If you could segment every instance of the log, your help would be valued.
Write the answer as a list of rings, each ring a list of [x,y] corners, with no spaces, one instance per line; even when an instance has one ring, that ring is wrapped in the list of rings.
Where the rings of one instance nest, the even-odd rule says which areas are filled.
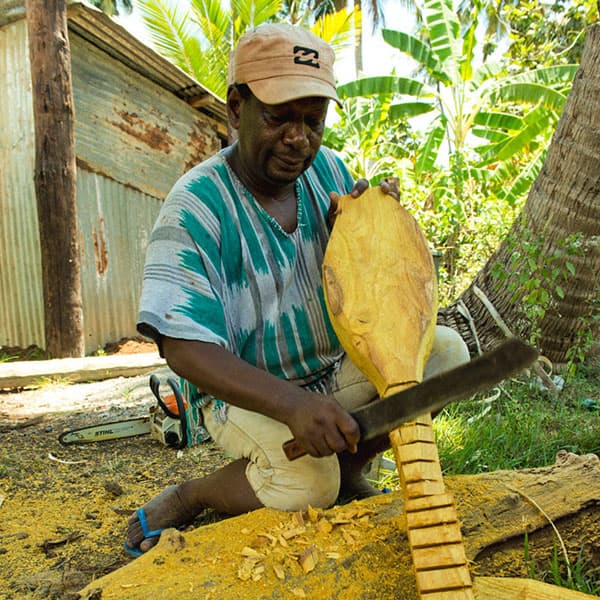
[[[130,377],[147,373],[155,369],[163,367],[167,364],[157,353],[143,353],[145,354],[116,355],[76,358],[69,358],[33,361],[23,361],[0,363],[0,389],[11,389],[27,387],[39,387],[44,381],[55,379],[69,383],[96,381],[119,377]]]
[[[222,600],[306,597],[312,600],[353,600],[363,598],[417,600],[418,594],[406,529],[406,515],[401,492],[395,492],[324,510],[311,509],[301,522],[296,515],[263,509],[183,533],[172,529],[164,533],[158,546],[126,566],[89,584],[81,593],[82,600],[134,600],[152,598],[171,600],[212,598]],[[592,596],[529,580],[532,565],[524,559],[524,534],[528,534],[530,555],[538,574],[548,569],[557,539],[549,518],[557,529],[574,564],[582,547],[592,564],[600,562],[600,460],[594,455],[579,457],[562,451],[554,465],[519,471],[507,471],[445,478],[449,499],[455,498],[466,554],[473,579],[476,600],[499,600],[519,598],[542,600],[583,600]],[[310,549],[311,569],[306,573],[298,560]],[[451,562],[453,546],[445,546]],[[435,592],[422,597],[435,600]],[[418,500],[410,509],[419,510]]]

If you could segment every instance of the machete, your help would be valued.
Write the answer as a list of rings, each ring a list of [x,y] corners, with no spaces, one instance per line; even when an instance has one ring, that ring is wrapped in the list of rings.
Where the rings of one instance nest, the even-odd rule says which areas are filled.
[[[447,371],[390,396],[376,400],[350,413],[359,426],[361,441],[365,441],[390,432],[402,424],[410,421],[419,415],[427,413],[436,413],[448,404],[471,396],[487,389],[527,367],[539,357],[535,349],[516,338],[511,338],[495,349],[469,362]],[[288,459],[293,460],[307,454],[294,438],[283,444],[283,449]]]

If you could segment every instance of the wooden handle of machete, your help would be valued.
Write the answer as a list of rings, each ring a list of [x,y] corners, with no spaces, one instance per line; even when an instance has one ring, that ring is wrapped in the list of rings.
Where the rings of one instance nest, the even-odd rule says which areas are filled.
[[[293,438],[285,442],[282,446],[282,448],[288,460],[292,461],[297,459],[307,454],[306,450],[300,445],[295,438]]]

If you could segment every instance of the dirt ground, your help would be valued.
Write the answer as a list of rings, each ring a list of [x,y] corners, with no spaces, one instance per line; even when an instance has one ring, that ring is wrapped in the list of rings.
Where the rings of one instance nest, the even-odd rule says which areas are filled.
[[[155,402],[148,386],[149,375],[82,384],[47,384],[39,389],[0,393],[0,599],[77,598],[75,592],[94,579],[114,570],[131,560],[123,550],[124,528],[130,514],[164,487],[191,475],[203,475],[221,466],[226,459],[220,451],[209,444],[180,452],[166,447],[147,436],[82,445],[62,446],[58,440],[59,434],[68,429],[144,415]],[[143,342],[130,341],[110,349],[106,353],[128,353],[153,351],[154,347]],[[155,372],[163,379],[173,374],[165,367]]]
[[[93,581],[124,566],[132,560],[123,550],[125,524],[131,513],[166,486],[193,475],[201,476],[223,465],[228,458],[210,443],[181,451],[170,449],[147,436],[83,445],[62,446],[57,439],[60,433],[68,429],[144,415],[155,402],[148,386],[148,375],[81,384],[48,383],[37,389],[0,392],[0,585],[0,600],[50,599],[71,600],[78,598],[77,592]],[[483,552],[477,556],[477,574],[500,574],[524,577],[529,573],[522,557],[522,544],[519,538],[517,553],[501,548],[488,556]],[[400,556],[410,562],[397,527],[381,539],[389,524],[381,530],[373,529],[373,542],[381,545],[381,551],[372,556],[389,555],[389,568],[393,570]],[[561,533],[574,541],[568,551],[576,554],[581,542],[598,523],[583,519],[561,523]],[[530,538],[546,565],[553,549],[553,533],[548,528]],[[154,350],[143,342],[129,341],[108,349],[106,353],[127,353]],[[470,506],[471,488],[452,490],[462,508]],[[208,514],[200,517],[189,529],[221,519],[220,515]],[[155,371],[163,381],[173,374],[165,367]],[[469,508],[469,514],[476,515],[482,496],[476,494],[475,508]],[[129,582],[121,591],[124,599],[132,598]],[[462,517],[467,528],[477,528],[466,517]],[[240,585],[234,568],[231,585]],[[594,565],[599,558],[595,550],[590,556]],[[189,535],[203,535],[204,526]],[[254,516],[253,527],[259,527]],[[363,535],[365,544],[371,539]]]

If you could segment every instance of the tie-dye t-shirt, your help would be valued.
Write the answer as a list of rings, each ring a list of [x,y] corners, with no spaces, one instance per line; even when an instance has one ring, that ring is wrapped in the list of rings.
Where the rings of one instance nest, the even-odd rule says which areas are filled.
[[[286,233],[249,193],[228,165],[223,151],[189,171],[176,183],[162,207],[148,246],[137,330],[160,343],[161,336],[216,343],[251,364],[279,377],[310,385],[323,377],[341,357],[342,350],[326,313],[321,278],[321,265],[329,233],[327,218],[330,192],[347,193],[352,189],[353,179],[339,158],[331,150],[321,147],[311,167],[296,181],[298,227],[291,233]]]

